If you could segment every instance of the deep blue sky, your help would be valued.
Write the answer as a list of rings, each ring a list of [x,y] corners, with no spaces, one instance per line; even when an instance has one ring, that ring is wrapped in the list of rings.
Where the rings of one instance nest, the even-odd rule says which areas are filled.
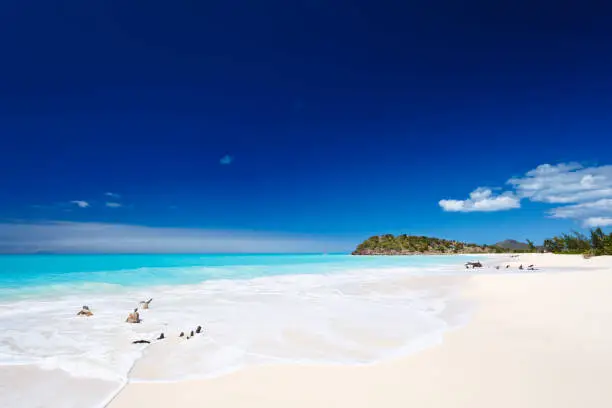
[[[520,176],[541,164],[577,161],[589,165],[611,164],[612,153],[612,10],[596,9],[583,2],[571,7],[548,2],[364,1],[227,1],[221,2],[9,1],[0,5],[0,192],[0,219],[9,222],[57,220],[339,236],[358,241],[370,235],[385,232],[427,234],[488,243],[507,238],[536,240],[580,225],[573,221],[546,218],[545,211],[552,206],[525,200],[521,209],[496,212],[444,213],[437,202],[443,198],[463,199],[478,186],[502,186],[511,176]],[[120,193],[122,208],[105,208],[105,191]],[[73,200],[89,201],[88,209],[66,204]],[[228,166],[219,163],[226,153],[234,159]]]

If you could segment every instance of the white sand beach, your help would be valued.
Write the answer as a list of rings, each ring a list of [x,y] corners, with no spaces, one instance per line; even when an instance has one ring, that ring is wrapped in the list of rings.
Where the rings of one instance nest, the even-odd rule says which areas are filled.
[[[442,343],[411,355],[366,366],[327,366],[283,365],[251,367],[213,379],[158,383],[130,381],[109,405],[113,408],[195,406],[218,407],[299,407],[464,407],[536,407],[540,408],[585,407],[612,407],[612,295],[612,257],[601,257],[590,259],[569,255],[529,254],[511,260],[507,255],[487,258],[485,265],[502,265],[499,271],[475,274],[461,281],[462,295],[475,303],[474,313],[465,326],[445,334]],[[155,364],[145,357],[133,367],[139,378],[155,378]],[[516,273],[517,264],[535,264],[540,270],[534,272]],[[153,347],[149,351],[163,358],[163,353]],[[503,267],[511,261],[514,266],[506,273]],[[174,345],[167,343],[164,348],[170,351]]]

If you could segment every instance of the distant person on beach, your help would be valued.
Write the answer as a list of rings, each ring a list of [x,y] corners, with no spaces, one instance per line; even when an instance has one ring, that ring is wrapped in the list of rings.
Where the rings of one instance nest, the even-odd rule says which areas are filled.
[[[93,316],[93,314],[90,310],[88,306],[84,305],[81,310],[77,313],[77,316],[84,316],[88,317]]]
[[[139,323],[141,322],[139,316],[138,310],[136,307],[133,312],[129,314],[126,320],[127,323]]]
[[[141,301],[139,304],[142,309],[149,309],[149,305],[153,299],[152,298],[147,301]]]

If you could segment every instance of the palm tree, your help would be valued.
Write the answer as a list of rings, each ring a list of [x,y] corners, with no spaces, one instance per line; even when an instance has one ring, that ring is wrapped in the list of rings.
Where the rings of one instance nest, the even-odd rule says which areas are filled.
[[[536,248],[536,247],[533,242],[534,241],[532,241],[528,239],[526,241],[529,247],[529,249],[531,252],[535,252]]]

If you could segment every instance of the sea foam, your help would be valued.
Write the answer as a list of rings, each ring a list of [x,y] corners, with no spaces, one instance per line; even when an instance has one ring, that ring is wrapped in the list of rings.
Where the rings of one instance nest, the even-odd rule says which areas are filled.
[[[268,276],[248,279],[217,279],[186,285],[126,286],[84,282],[55,288],[46,296],[28,296],[0,302],[0,362],[4,365],[27,364],[47,370],[62,370],[75,377],[124,382],[129,378],[133,381],[173,381],[190,378],[206,378],[251,365],[289,363],[322,364],[367,364],[422,348],[440,341],[444,332],[460,323],[467,309],[457,298],[454,286],[436,284],[414,277],[455,271],[456,267],[408,268],[362,269],[328,273]],[[124,322],[127,313],[141,301],[152,297],[151,310],[141,310],[142,324],[131,325]],[[204,333],[189,340],[177,340],[181,331],[187,334],[200,324],[205,328]],[[136,339],[154,340],[162,331],[167,339],[151,346],[131,344]],[[77,317],[76,313],[84,303],[95,313],[91,318]],[[192,267],[187,273],[198,274],[197,267]],[[154,372],[141,368],[154,366]],[[137,369],[130,373],[137,360]]]

